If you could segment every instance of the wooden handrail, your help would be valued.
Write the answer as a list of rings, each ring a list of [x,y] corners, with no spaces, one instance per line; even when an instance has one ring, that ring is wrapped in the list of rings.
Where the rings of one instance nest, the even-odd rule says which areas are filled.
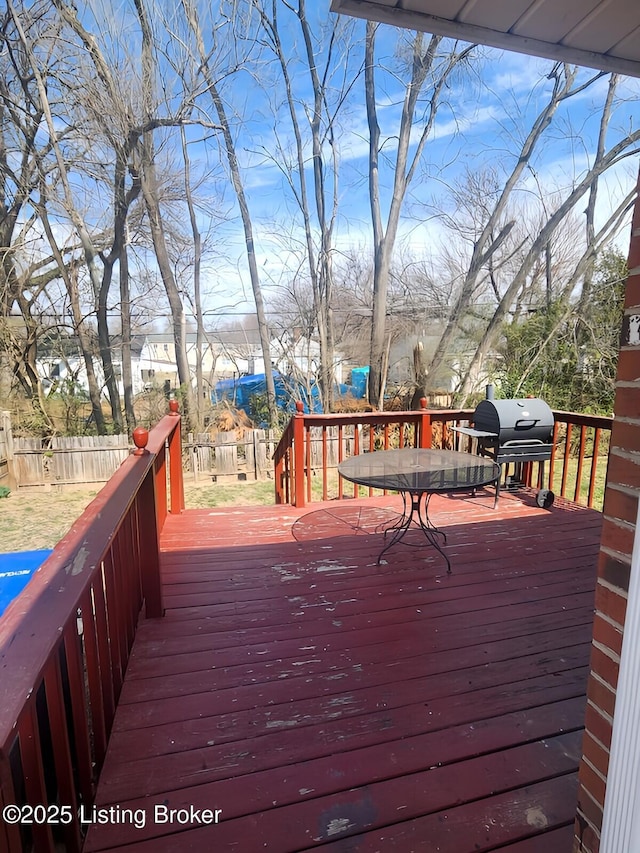
[[[396,432],[399,446],[405,446],[407,439],[413,446],[426,448],[431,447],[434,439],[434,424],[442,424],[442,430],[445,434],[448,424],[468,420],[473,411],[464,409],[446,410],[428,409],[424,397],[419,410],[354,413],[303,414],[302,404],[297,404],[297,410],[287,426],[274,453],[275,491],[275,503],[289,503],[302,508],[312,499],[312,476],[314,468],[312,458],[313,430],[319,431],[321,448],[321,461],[318,467],[322,476],[320,486],[322,498],[326,499],[328,495],[327,478],[327,450],[329,442],[328,432],[332,427],[336,433],[338,462],[342,460],[346,439],[344,427],[353,427],[354,453],[372,451],[377,440],[384,449],[390,446],[392,429]],[[361,447],[360,434],[364,428],[369,429],[368,448]],[[342,479],[338,479],[338,497],[344,497]],[[405,436],[406,429],[411,428],[412,435]]]
[[[138,450],[125,461],[76,522],[0,619],[0,805],[62,808],[72,817],[56,825],[36,823],[21,828],[0,821],[0,849],[13,853],[31,848],[43,853],[60,849],[80,851],[83,831],[78,819],[78,807],[88,808],[92,802],[142,605],[149,618],[163,615],[162,592],[159,571],[159,533],[166,518],[168,495],[171,513],[184,509],[180,440],[181,418],[175,414],[165,416],[147,437],[138,435]]]
[[[316,414],[303,414],[301,404],[285,430],[274,455],[276,503],[290,503],[302,507],[313,499],[312,481],[314,473],[319,475],[320,499],[326,500],[329,496],[328,479],[328,448],[331,442],[337,443],[333,467],[345,457],[347,441],[351,441],[350,453],[370,452],[377,446],[385,450],[390,447],[390,429],[396,428],[399,447],[405,444],[405,426],[413,426],[415,434],[409,439],[415,447],[453,447],[460,450],[472,450],[472,440],[453,431],[451,426],[472,421],[475,409],[427,409],[425,400],[419,411]],[[554,490],[563,496],[579,502],[586,491],[587,506],[594,507],[597,499],[596,480],[602,470],[598,467],[603,434],[610,432],[613,419],[605,416],[556,411],[551,463],[543,472],[536,463],[525,463],[521,472],[527,485]],[[573,426],[580,428],[580,438],[575,448],[570,444]],[[342,479],[338,478],[335,497],[341,499],[345,497]],[[313,443],[320,444],[320,453],[314,464]],[[361,492],[349,484],[348,494],[356,496]],[[363,443],[361,433],[365,429],[369,431],[367,445]],[[587,451],[588,445],[594,449],[589,466]],[[346,432],[350,426],[353,430],[352,438],[347,439]],[[327,436],[332,427],[335,433],[333,438]],[[314,440],[312,430],[319,436]]]

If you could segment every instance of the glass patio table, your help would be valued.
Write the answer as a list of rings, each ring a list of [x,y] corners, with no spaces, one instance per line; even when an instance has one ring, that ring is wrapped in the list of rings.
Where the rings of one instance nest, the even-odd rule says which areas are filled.
[[[446,544],[446,534],[435,526],[429,517],[429,503],[433,493],[448,493],[462,491],[472,491],[493,483],[496,487],[496,499],[501,470],[499,465],[487,458],[456,451],[428,449],[402,448],[404,449],[376,451],[350,457],[338,465],[338,471],[342,477],[359,485],[400,492],[403,499],[403,510],[400,519],[384,530],[385,544],[378,557],[378,565],[385,552],[401,540],[413,524],[423,531],[427,540],[444,558],[447,564],[447,572],[451,573],[451,563],[440,543],[439,538]]]

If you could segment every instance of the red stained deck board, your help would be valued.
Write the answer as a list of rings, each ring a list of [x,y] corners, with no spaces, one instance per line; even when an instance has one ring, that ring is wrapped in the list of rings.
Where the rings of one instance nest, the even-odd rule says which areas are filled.
[[[584,708],[600,515],[559,500],[550,513],[537,508],[531,496],[505,495],[494,513],[488,500],[434,499],[434,519],[446,527],[453,574],[447,578],[442,558],[431,549],[396,546],[376,565],[382,538],[365,530],[399,504],[393,497],[315,505],[301,511],[287,506],[190,511],[168,519],[162,541],[162,568],[168,612],[163,620],[141,621],[97,796],[97,803],[165,802],[224,808],[220,825],[142,839],[134,827],[91,828],[87,849],[176,850],[300,850],[318,845],[335,850],[433,850],[432,837],[447,851],[504,848],[535,853],[539,838],[546,838],[545,853],[564,852],[575,807],[575,778]],[[554,769],[544,770],[549,741],[560,745]],[[500,814],[501,826],[483,830],[482,819]],[[372,802],[380,814],[370,824],[365,813]],[[333,831],[317,834],[328,814]],[[437,791],[449,791],[452,802],[439,802]],[[457,796],[458,786],[468,783],[470,794]],[[514,756],[527,754],[523,772]],[[317,782],[316,791],[304,781],[309,774]],[[451,787],[431,780],[450,778]]]
[[[254,687],[204,691],[193,694],[169,697],[159,701],[136,702],[121,706],[113,730],[142,732],[148,727],[170,726],[190,719],[219,718],[226,727],[239,728],[250,727],[255,731],[312,724],[333,715],[354,715],[368,712],[383,703],[386,708],[408,703],[414,695],[426,701],[442,694],[459,694],[495,683],[515,681],[546,671],[560,672],[586,663],[590,654],[590,644],[579,641],[589,627],[581,625],[581,629],[553,632],[566,641],[566,646],[556,647],[556,637],[545,635],[542,646],[528,638],[481,647],[471,665],[466,666],[457,651],[444,662],[438,654],[433,661],[416,658],[399,664],[398,672],[381,671],[379,679],[374,673],[354,671],[345,685],[342,678],[328,682],[317,675],[309,684],[307,679],[285,679],[275,684],[258,684]],[[510,658],[510,649],[517,643],[517,649]]]
[[[278,718],[261,723],[250,713],[226,717],[189,719],[176,723],[139,730],[122,731],[113,735],[107,760],[113,768],[150,757],[229,745],[237,752],[244,749],[248,740],[272,744],[276,739],[285,764],[295,762],[298,750],[307,748],[308,743],[313,742],[316,747],[333,753],[347,747],[352,748],[362,743],[383,742],[399,737],[445,728],[449,725],[490,718],[510,710],[529,708],[566,698],[584,697],[586,690],[587,662],[580,666],[570,666],[561,672],[555,670],[514,681],[471,689],[464,693],[426,697],[412,694],[412,701],[394,706],[384,701],[361,707],[361,713],[339,713],[334,710],[329,715],[303,719],[296,725],[278,724]],[[290,744],[292,749],[290,760],[284,760]]]
[[[275,641],[269,631],[259,642],[225,645],[220,644],[221,638],[212,636],[208,623],[198,623],[198,633],[161,639],[138,638],[128,670],[130,679],[166,674],[187,672],[198,668],[201,660],[200,653],[204,653],[204,660],[220,668],[258,661],[270,661],[303,656],[310,652],[320,651],[324,654],[341,653],[363,646],[380,643],[378,626],[313,637],[286,638]],[[581,618],[574,611],[585,612],[592,619],[594,594],[592,589],[586,592],[573,592],[560,596],[546,596],[520,603],[515,621],[511,607],[507,604],[465,613],[465,631],[460,631],[460,616],[456,613],[430,618],[431,631],[438,634],[447,633],[460,645],[467,645],[476,630],[486,628],[488,637],[493,626],[516,621],[527,632],[529,618],[534,626],[541,617],[552,620],[562,616],[563,625],[571,618]],[[424,637],[424,625],[417,610],[410,617],[404,619],[402,637],[395,642],[410,641],[415,634]]]
[[[563,846],[565,835],[555,841],[561,846],[551,846],[552,836],[547,830],[573,824],[577,791],[577,775],[562,776],[484,799],[442,812],[393,825],[380,831],[375,831],[322,846],[321,850],[336,853],[357,851],[361,853],[377,853],[415,851],[446,853],[482,853],[503,848],[504,843],[514,838],[521,840],[536,833],[547,842],[545,849],[546,853],[567,853],[567,848]]]
[[[291,801],[299,790],[292,781],[301,765],[304,773],[313,761],[314,794],[318,795],[435,766],[551,736],[559,730],[567,732],[582,729],[584,718],[584,699],[580,696],[535,706],[535,697],[541,692],[532,688],[526,709],[468,723],[456,724],[463,709],[454,709],[450,719],[437,721],[429,714],[425,732],[416,732],[402,721],[401,714],[387,716],[384,732],[387,740],[381,742],[382,731],[353,732],[350,738],[343,726],[339,737],[326,730],[311,737],[309,732],[278,732],[240,742],[133,761],[106,775],[100,790],[100,804],[123,803],[137,798],[142,787],[149,794],[156,794],[221,780],[237,779],[248,774],[263,773],[260,784],[266,784],[265,771],[273,773],[282,802]],[[335,772],[335,746],[340,741],[350,760],[342,764],[340,775]],[[416,713],[411,723],[418,729]],[[287,776],[283,778],[282,766],[287,766]]]
[[[399,660],[408,660],[439,652],[441,664],[446,662],[446,655],[457,652],[465,656],[467,646],[477,653],[478,645],[488,641],[504,641],[522,635],[545,635],[557,627],[558,612],[553,612],[524,620],[518,619],[474,626],[466,623],[462,632],[458,625],[427,635],[423,625],[411,623],[404,626],[402,636],[381,639],[376,629],[352,631],[354,642],[343,648],[327,648],[327,639],[287,656],[281,647],[276,656],[267,652],[256,656],[248,663],[246,649],[207,650],[188,654],[147,659],[147,668],[140,664],[135,671],[130,673],[120,698],[121,703],[144,701],[208,689],[217,690],[292,678],[305,678],[312,674],[328,673],[333,676],[340,672],[345,679],[349,670],[356,666],[360,672],[365,667],[396,666]],[[563,611],[563,629],[592,624],[593,619],[592,605]]]
[[[173,850],[177,840],[180,850],[203,850],[214,844],[217,849],[231,849],[242,838],[242,851],[264,850],[286,853],[379,828],[388,833],[388,827],[399,823],[404,828],[424,816],[425,810],[436,815],[446,809],[454,809],[451,820],[464,813],[462,803],[473,809],[476,801],[510,789],[571,773],[579,758],[581,738],[578,731],[467,759],[464,774],[456,764],[431,767],[420,772],[405,774],[354,788],[343,788],[332,795],[317,796],[314,787],[316,780],[313,766],[298,768],[292,783],[307,792],[303,800],[282,806],[277,800],[278,780],[274,773],[264,780],[257,773],[250,783],[240,780],[212,784],[182,791],[176,796],[162,799],[169,808],[220,808],[224,819],[218,826],[188,830],[177,837],[167,837],[165,825],[146,824],[145,834],[154,834],[155,851]],[[534,805],[538,824],[545,820],[548,826],[565,817],[555,803],[551,809]],[[129,829],[116,825],[101,833],[108,845],[122,843],[129,835]],[[508,818],[515,823],[523,818],[516,809]],[[492,815],[484,834],[488,837],[496,820]],[[134,808],[143,807],[144,799],[126,804]],[[148,842],[129,848],[146,850]],[[447,844],[449,831],[440,832]],[[470,815],[463,815],[467,823],[471,823]],[[86,850],[97,849],[92,845],[87,845]]]

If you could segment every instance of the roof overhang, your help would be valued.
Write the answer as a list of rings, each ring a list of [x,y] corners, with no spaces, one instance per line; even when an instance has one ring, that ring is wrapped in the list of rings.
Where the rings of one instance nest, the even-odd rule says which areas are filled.
[[[331,0],[331,11],[467,41],[617,73],[640,77],[640,0]]]

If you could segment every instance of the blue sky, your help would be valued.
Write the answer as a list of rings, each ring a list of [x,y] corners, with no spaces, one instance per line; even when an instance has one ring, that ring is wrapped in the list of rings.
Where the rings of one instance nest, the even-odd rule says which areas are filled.
[[[443,241],[450,240],[439,218],[439,211],[452,211],[448,189],[467,169],[474,172],[491,167],[501,174],[510,171],[523,136],[548,96],[550,61],[481,47],[470,74],[460,75],[448,88],[416,182],[409,192],[399,240],[411,253],[434,255]],[[281,104],[275,123],[271,107],[279,95],[275,85],[264,89],[246,74],[241,95],[228,86],[227,92],[245,118],[240,152],[265,288],[278,283],[299,261],[282,243],[301,237],[298,213],[277,166],[263,153],[275,150],[274,122],[281,142],[291,138],[287,115]],[[371,252],[371,230],[367,182],[368,144],[363,75],[355,79],[364,55],[364,22],[348,22],[353,32],[349,72],[355,80],[347,105],[338,120],[337,146],[339,153],[340,210],[336,230],[336,247]],[[569,187],[591,161],[597,137],[598,115],[606,92],[607,78],[603,78],[561,107],[532,163],[534,168],[517,194],[524,200],[543,188],[550,193]],[[389,140],[383,148],[392,159],[404,91],[395,51],[398,39],[407,40],[412,34],[381,26],[378,37],[380,65],[388,71],[378,70],[378,104],[382,138]],[[225,257],[218,259],[211,285],[218,293],[209,304],[233,311],[251,310],[251,301],[241,305],[243,294],[250,295],[243,254],[243,241],[239,219],[235,218],[222,228]],[[620,99],[611,124],[610,141],[639,123],[640,80],[627,79],[620,86]],[[637,158],[631,158],[602,182],[599,210],[601,220],[615,201],[633,185],[638,166]],[[304,63],[294,61],[295,52],[301,42],[293,28],[286,34],[300,111],[310,95]],[[381,185],[388,198],[392,175],[390,166],[381,170]],[[624,252],[628,241],[628,228],[619,239]],[[580,78],[586,80],[596,73],[582,68]]]
[[[488,169],[505,176],[512,167],[523,138],[549,94],[551,61],[481,47],[477,49],[468,73],[460,73],[450,81],[420,168],[407,196],[398,239],[398,250],[433,263],[453,240],[443,221],[443,214],[457,217],[450,191],[466,172],[477,175]],[[268,298],[300,268],[303,237],[300,215],[277,160],[278,146],[292,146],[293,136],[278,70],[266,48],[251,53],[251,61],[226,78],[221,74],[221,85],[236,132],[237,150],[253,224],[262,284]],[[364,21],[342,18],[347,40],[337,48],[331,74],[332,98],[343,80],[352,83],[336,123],[335,148],[337,153],[340,204],[335,233],[336,263],[340,263],[340,252],[359,251],[371,257],[371,226],[367,179],[368,130],[364,98]],[[211,257],[203,272],[208,311],[218,323],[253,309],[242,228],[233,191],[226,174],[218,133],[189,128],[194,177],[211,172],[202,190],[201,231],[211,233]],[[541,190],[549,199],[580,176],[593,158],[600,111],[608,83],[605,77],[560,108],[515,197],[520,205],[532,207]],[[382,134],[381,181],[383,204],[388,202],[392,179],[393,152],[407,76],[400,59],[413,33],[380,25],[377,38],[377,80],[378,114]],[[86,0],[93,8],[92,31],[120,57],[128,49],[134,59],[130,73],[139,74],[139,30],[130,0],[122,0],[116,8],[105,0]],[[300,31],[296,18],[280,4],[281,33],[295,90],[297,112],[304,129],[311,92]],[[623,81],[610,132],[610,142],[640,123],[640,79]],[[180,42],[167,34],[170,30],[186,40],[179,4],[160,0],[154,25],[158,47],[180,60]],[[605,177],[600,190],[599,213],[600,219],[635,182],[638,166],[637,156]],[[223,61],[233,54],[228,29],[212,5],[197,0],[206,34],[216,28]],[[335,19],[324,3],[308,4],[321,69],[327,45],[318,35]],[[175,129],[157,133],[172,139],[158,156],[180,160],[180,147]],[[165,79],[172,106],[179,100],[180,82],[170,70]],[[206,95],[201,95],[197,106],[216,120]],[[307,184],[311,191],[310,147],[305,147]],[[619,245],[627,251],[628,229],[619,237]],[[596,72],[583,68],[579,79],[591,78]]]

